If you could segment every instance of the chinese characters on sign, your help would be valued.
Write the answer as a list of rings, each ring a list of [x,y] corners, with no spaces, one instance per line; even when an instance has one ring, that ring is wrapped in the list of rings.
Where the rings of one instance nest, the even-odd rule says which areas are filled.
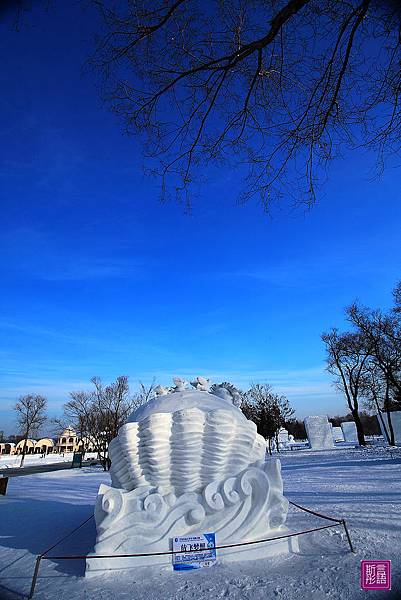
[[[180,570],[189,570],[212,566],[217,561],[215,548],[216,543],[215,538],[215,533],[206,533],[199,535],[191,535],[173,538],[173,552],[180,552],[180,554],[173,554],[173,569],[177,571]]]
[[[361,588],[365,590],[391,590],[391,560],[361,560]]]

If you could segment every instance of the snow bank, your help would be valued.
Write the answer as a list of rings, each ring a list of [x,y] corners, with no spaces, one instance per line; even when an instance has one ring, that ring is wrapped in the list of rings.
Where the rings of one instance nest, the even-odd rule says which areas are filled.
[[[366,600],[366,593],[359,588],[360,559],[391,559],[393,570],[393,593],[379,594],[386,600],[395,600],[401,584],[401,481],[399,476],[401,465],[401,449],[386,450],[385,446],[372,449],[349,448],[321,451],[302,450],[280,454],[285,495],[300,504],[334,516],[344,516],[347,520],[357,555],[350,554],[340,528],[315,533],[300,537],[300,554],[227,565],[218,564],[210,569],[180,574],[161,568],[141,568],[126,577],[109,575],[89,580],[84,578],[84,561],[48,561],[43,563],[39,576],[36,600],[133,600],[216,600],[226,598],[230,600],[264,600],[274,598],[285,600],[322,600],[330,598],[337,600]],[[36,556],[92,514],[99,483],[110,483],[108,474],[94,468],[80,470],[62,471],[11,479],[7,497],[0,497],[0,600],[16,600],[28,594]],[[92,551],[95,540],[94,522],[90,523],[54,550],[59,554]],[[315,526],[322,521],[290,509],[286,525],[298,530],[306,526]],[[368,598],[377,599],[373,591]]]

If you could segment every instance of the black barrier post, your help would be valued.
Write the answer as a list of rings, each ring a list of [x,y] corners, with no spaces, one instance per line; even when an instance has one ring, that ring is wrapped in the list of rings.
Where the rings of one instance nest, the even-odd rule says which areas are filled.
[[[37,556],[36,561],[35,568],[32,581],[30,592],[28,598],[28,600],[32,599],[34,594],[38,575],[40,566],[40,561],[41,563],[42,556]]]
[[[2,495],[6,495],[7,488],[8,482],[8,477],[7,477],[0,475],[0,494]]]
[[[341,521],[344,528],[349,545],[352,553],[356,554],[356,552],[353,546],[347,525],[345,519],[342,519]]]
[[[45,558],[45,555],[66,539],[71,535],[78,530],[90,520],[94,517],[93,513],[92,515],[77,527],[70,532],[65,536],[59,540],[52,546],[45,551],[41,555],[37,556],[35,568],[33,576],[31,588],[30,593],[27,600],[31,600],[33,596],[35,589],[41,560]]]

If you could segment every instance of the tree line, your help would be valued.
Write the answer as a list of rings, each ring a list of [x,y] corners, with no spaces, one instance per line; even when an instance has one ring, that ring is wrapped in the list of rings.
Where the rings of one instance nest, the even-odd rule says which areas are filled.
[[[141,383],[139,391],[134,394],[131,393],[127,376],[118,376],[115,382],[105,386],[99,377],[92,377],[93,390],[71,392],[69,401],[65,403],[62,418],[52,420],[52,424],[58,431],[62,431],[68,426],[72,426],[82,441],[82,449],[84,454],[88,446],[93,447],[105,470],[109,468],[108,446],[112,439],[117,436],[119,428],[124,424],[131,413],[139,406],[150,399],[153,394],[154,383],[147,387]],[[27,440],[38,432],[48,420],[46,413],[47,405],[47,399],[40,395],[29,394],[20,397],[14,408],[17,413],[17,425],[24,441],[22,448],[20,467],[23,466],[27,448]]]
[[[333,425],[339,425],[342,421],[353,420],[356,425],[359,445],[366,445],[365,435],[374,435],[378,433],[376,418],[360,407],[376,412],[389,445],[395,445],[395,437],[391,417],[392,411],[401,410],[401,280],[393,290],[393,304],[389,310],[373,309],[354,302],[344,310],[352,329],[341,333],[336,327],[321,335],[326,348],[327,369],[334,377],[334,384],[344,394],[350,413],[342,417],[334,417],[330,419]],[[64,418],[54,421],[59,429],[72,425],[80,438],[94,447],[105,469],[109,466],[107,451],[108,446],[130,414],[154,395],[155,385],[154,381],[147,387],[141,383],[139,391],[134,394],[130,392],[128,376],[118,376],[115,382],[105,386],[99,377],[92,378],[93,390],[71,392],[69,401],[64,405]],[[247,418],[255,422],[259,433],[267,440],[270,454],[274,442],[278,450],[278,435],[283,426],[297,439],[306,439],[304,423],[294,418],[294,410],[285,396],[277,394],[269,384],[254,383],[247,391],[239,391],[242,398],[242,410]],[[19,430],[24,441],[21,462],[23,466],[28,438],[40,430],[46,421],[46,398],[40,395],[29,394],[20,398],[15,406]]]
[[[364,426],[361,416],[361,405],[376,412],[381,423],[385,437],[390,445],[395,445],[395,438],[391,415],[393,411],[401,410],[401,280],[393,290],[393,304],[389,310],[373,309],[354,302],[345,309],[346,320],[352,325],[350,331],[340,332],[335,328],[321,335],[326,348],[327,369],[334,377],[334,384],[344,395],[357,429],[359,445],[366,445]]]
[[[131,393],[127,376],[121,376],[106,386],[99,377],[92,378],[93,389],[70,392],[70,398],[64,405],[62,418],[52,420],[53,425],[60,431],[71,425],[83,443],[83,453],[89,447],[94,448],[105,470],[109,468],[108,446],[112,439],[116,437],[121,426],[125,423],[132,412],[154,396],[155,382],[146,387],[141,381],[139,391],[134,394]],[[294,422],[293,416],[294,410],[286,397],[275,393],[270,385],[255,383],[246,391],[238,390],[242,399],[241,409],[247,418],[255,422],[259,433],[268,441],[269,452],[272,452],[273,442],[278,449],[278,434],[281,428]],[[46,413],[47,400],[41,395],[27,395],[21,397],[15,405],[15,409],[19,415],[18,426],[24,440],[20,467],[24,462],[28,437],[37,433],[47,420]]]

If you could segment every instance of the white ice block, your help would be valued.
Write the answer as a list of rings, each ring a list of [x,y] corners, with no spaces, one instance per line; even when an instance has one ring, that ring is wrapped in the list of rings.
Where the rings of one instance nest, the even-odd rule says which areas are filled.
[[[344,437],[343,432],[341,426],[337,426],[339,427],[333,427],[332,430],[333,440],[338,442],[339,441],[344,441]]]
[[[344,440],[347,442],[358,442],[358,437],[357,432],[356,425],[354,421],[348,421],[350,422],[345,422],[341,423],[341,428],[344,436]]]
[[[334,447],[333,438],[330,425],[326,416],[309,416],[304,419],[304,422],[308,439],[311,449],[317,450],[324,449],[329,449]]]

